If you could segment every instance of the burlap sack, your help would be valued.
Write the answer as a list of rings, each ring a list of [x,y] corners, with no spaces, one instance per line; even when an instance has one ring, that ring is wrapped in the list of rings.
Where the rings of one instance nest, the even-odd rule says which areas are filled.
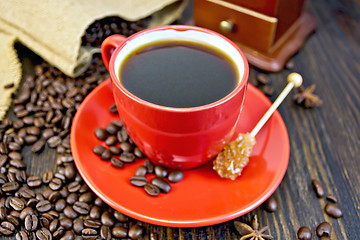
[[[12,46],[14,41],[19,41],[51,64],[55,66],[68,76],[75,77],[82,73],[88,66],[94,52],[98,52],[100,49],[87,48],[81,46],[81,39],[87,28],[95,21],[108,16],[117,16],[129,21],[135,21],[152,15],[150,27],[169,24],[181,16],[187,2],[186,0],[106,0],[99,1],[95,0],[0,0],[0,6],[0,54],[1,58],[0,63],[0,90],[1,94],[0,101],[0,120],[3,118],[4,112],[9,104],[7,100],[11,94],[6,94],[12,90],[8,90],[3,95],[1,86],[5,85],[9,82],[14,82],[15,86],[13,89],[17,87],[21,74],[21,70],[18,60],[14,55],[14,51]]]

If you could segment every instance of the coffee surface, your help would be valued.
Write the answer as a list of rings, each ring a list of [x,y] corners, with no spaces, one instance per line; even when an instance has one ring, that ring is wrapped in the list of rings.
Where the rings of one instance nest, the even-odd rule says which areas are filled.
[[[126,58],[119,70],[120,81],[127,90],[136,96],[146,101],[163,106],[179,108],[184,108],[200,106],[212,103],[224,97],[232,91],[238,85],[238,76],[234,64],[227,56],[215,49],[196,43],[172,41],[170,42],[164,42],[154,43],[135,50]]]

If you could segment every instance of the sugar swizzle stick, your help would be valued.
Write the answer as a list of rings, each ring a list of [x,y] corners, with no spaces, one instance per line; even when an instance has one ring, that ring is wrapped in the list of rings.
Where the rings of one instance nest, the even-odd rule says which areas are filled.
[[[284,89],[277,98],[250,133],[240,134],[236,139],[225,146],[223,151],[219,153],[217,157],[213,163],[213,169],[223,178],[228,178],[234,180],[239,176],[240,176],[243,169],[249,162],[249,157],[256,142],[255,137],[256,135],[261,129],[274,112],[294,87],[297,88],[301,86],[303,80],[301,75],[297,73],[292,73],[287,76],[288,83]]]

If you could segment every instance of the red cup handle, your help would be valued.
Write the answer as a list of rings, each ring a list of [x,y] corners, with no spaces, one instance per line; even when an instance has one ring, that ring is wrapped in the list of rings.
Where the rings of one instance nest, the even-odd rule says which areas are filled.
[[[117,34],[116,34],[108,37],[104,40],[101,46],[101,53],[104,64],[109,71],[109,64],[111,56],[115,49],[123,43],[127,38],[124,36]]]

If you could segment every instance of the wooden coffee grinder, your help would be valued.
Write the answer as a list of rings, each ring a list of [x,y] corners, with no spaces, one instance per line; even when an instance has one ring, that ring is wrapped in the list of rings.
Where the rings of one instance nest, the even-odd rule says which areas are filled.
[[[239,46],[246,56],[250,64],[265,71],[274,72],[282,70],[288,59],[298,51],[300,50],[308,36],[316,29],[316,22],[314,18],[308,14],[303,12],[304,0],[194,0],[194,21],[195,25],[213,30],[218,32],[232,40]]]

